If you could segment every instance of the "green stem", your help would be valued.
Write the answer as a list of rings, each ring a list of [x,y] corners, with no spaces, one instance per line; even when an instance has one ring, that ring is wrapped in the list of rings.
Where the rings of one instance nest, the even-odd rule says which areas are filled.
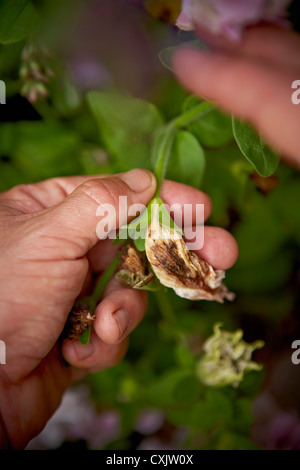
[[[179,128],[185,127],[212,111],[216,108],[216,104],[209,102],[203,102],[198,105],[192,108],[185,112],[181,115],[174,119],[173,121],[176,127]]]
[[[160,141],[158,145],[157,155],[155,159],[156,164],[155,167],[155,174],[157,181],[157,189],[154,197],[159,197],[161,190],[162,185],[165,175],[168,161],[173,143],[177,130],[177,129],[173,122],[170,122],[166,128],[162,138],[161,139],[161,134],[158,138]]]
[[[93,293],[91,297],[92,303],[96,306],[107,285],[109,281],[112,277],[115,271],[118,264],[118,260],[117,256],[116,256],[105,272],[104,272],[95,288]]]
[[[88,303],[90,313],[93,315],[99,300],[107,285],[114,273],[118,263],[117,257],[115,257],[112,262],[107,269],[103,274],[100,279],[92,295],[83,299],[85,303]],[[91,331],[91,326],[89,326],[88,329],[83,332],[79,338],[79,340],[83,345],[87,345],[89,342]]]
[[[167,323],[173,326],[177,326],[177,321],[175,316],[168,296],[164,288],[163,288],[156,291],[154,292],[156,299],[158,307],[162,316],[166,322]]]
[[[196,120],[204,116],[216,107],[212,102],[203,102],[198,105],[190,109],[170,122],[167,126],[162,129],[163,135],[161,132],[157,137],[155,150],[156,154],[154,157],[155,165],[154,171],[157,181],[157,189],[154,197],[159,197],[163,181],[166,173],[168,161],[169,159],[173,143],[177,132],[180,128],[185,127]]]

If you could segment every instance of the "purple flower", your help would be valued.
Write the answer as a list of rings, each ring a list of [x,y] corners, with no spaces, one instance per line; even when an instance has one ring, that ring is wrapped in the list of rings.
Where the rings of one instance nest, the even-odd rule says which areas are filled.
[[[257,24],[263,21],[278,24],[284,24],[286,17],[286,9],[291,0],[193,0],[183,0],[181,13],[176,22],[176,24],[180,29],[188,31],[194,30],[196,25],[214,35],[222,35],[233,41],[238,41],[241,37],[243,29],[247,26]]]

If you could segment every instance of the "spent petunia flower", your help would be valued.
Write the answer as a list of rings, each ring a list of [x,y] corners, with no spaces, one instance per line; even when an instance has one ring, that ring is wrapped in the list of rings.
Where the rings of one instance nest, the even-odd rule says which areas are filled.
[[[206,340],[203,346],[203,350],[204,354],[198,363],[197,370],[197,374],[202,383],[209,386],[214,386],[218,387],[231,385],[236,388],[243,379],[246,372],[253,371],[258,371],[262,369],[262,365],[250,360],[254,350],[264,347],[264,342],[259,340],[249,344],[242,339],[243,335],[243,331],[239,329],[234,332],[221,331],[221,323],[214,324],[214,334]]]
[[[187,31],[192,31],[197,26],[213,35],[223,36],[232,41],[238,41],[241,37],[244,28],[248,26],[257,24],[263,21],[276,24],[286,24],[287,10],[290,0],[191,0],[183,0],[182,5],[182,10],[176,22],[179,29]]]
[[[233,300],[235,295],[228,291],[222,282],[226,273],[222,270],[215,270],[209,264],[187,248],[186,244],[181,234],[177,229],[161,223],[161,219],[159,213],[161,205],[157,204],[153,207],[151,222],[148,227],[145,243],[146,256],[155,274],[162,285],[173,289],[178,296],[192,300],[215,300],[222,303],[224,299]]]

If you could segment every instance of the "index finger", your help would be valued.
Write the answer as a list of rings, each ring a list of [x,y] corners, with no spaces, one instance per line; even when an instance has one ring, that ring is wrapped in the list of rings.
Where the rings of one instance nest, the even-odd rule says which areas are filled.
[[[297,71],[300,65],[300,57],[299,53],[300,45],[300,35],[292,30],[272,25],[258,25],[247,28],[244,32],[240,42],[220,41],[219,46],[212,47],[231,52],[241,57],[250,58],[275,65],[275,66]],[[200,39],[202,32],[198,31]]]
[[[292,83],[298,78],[294,72],[285,72],[277,67],[250,59],[227,53],[206,53],[186,48],[178,51],[174,58],[174,68],[180,81],[192,92],[213,101],[221,108],[230,113],[253,124],[262,134],[266,140],[271,145],[280,153],[288,157],[300,166],[299,147],[299,136],[300,106],[293,105],[292,98]]]

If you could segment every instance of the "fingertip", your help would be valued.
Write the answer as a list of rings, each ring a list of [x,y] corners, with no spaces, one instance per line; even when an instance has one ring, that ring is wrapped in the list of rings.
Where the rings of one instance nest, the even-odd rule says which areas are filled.
[[[237,260],[239,251],[237,242],[233,236],[229,232],[222,228],[216,227],[204,227],[204,244],[202,248],[196,251],[198,255],[210,264],[216,269],[220,269],[225,270],[231,268]]]
[[[116,344],[120,342],[125,334],[127,328],[129,324],[129,315],[127,310],[120,308],[120,306],[114,302],[107,301],[103,301],[98,307],[96,311],[96,319],[94,323],[94,327],[95,331],[99,338],[109,344]]]
[[[124,340],[140,322],[146,312],[148,300],[146,292],[128,288],[114,281],[110,285],[105,297],[97,307],[96,312],[96,318],[94,324],[94,329],[99,338],[109,344],[117,344]]]
[[[137,193],[147,191],[152,191],[154,195],[157,183],[154,175],[150,170],[144,169],[135,168],[127,172],[120,174],[119,178],[133,191]]]
[[[176,52],[173,57],[172,62],[173,66],[173,70],[180,80],[187,88],[191,88],[193,81],[191,79],[201,73],[201,67],[205,65],[210,58],[210,54],[207,52],[192,48],[183,47]]]
[[[64,358],[71,366],[82,369],[86,369],[92,371],[102,370],[114,366],[120,362],[126,353],[128,346],[128,341],[126,337],[120,344],[107,344],[100,339],[94,331],[92,331],[89,343],[86,345],[81,344],[79,340],[65,340],[62,345],[62,354]]]
[[[195,210],[197,204],[204,206],[204,222],[209,217],[212,211],[212,200],[207,194],[200,190],[196,188],[182,183],[166,180],[165,180],[163,184],[162,189],[161,196],[164,202],[171,208],[178,204],[178,208],[182,208],[184,210],[184,205],[192,205],[193,209],[192,223],[197,225],[196,218],[196,214]]]
[[[72,339],[74,340],[67,339],[63,342],[62,347],[62,354],[65,360],[71,365],[75,367],[83,367],[85,362],[88,358],[92,356],[95,350],[95,341],[94,336],[92,333],[88,344],[84,345],[80,343],[79,339]]]

